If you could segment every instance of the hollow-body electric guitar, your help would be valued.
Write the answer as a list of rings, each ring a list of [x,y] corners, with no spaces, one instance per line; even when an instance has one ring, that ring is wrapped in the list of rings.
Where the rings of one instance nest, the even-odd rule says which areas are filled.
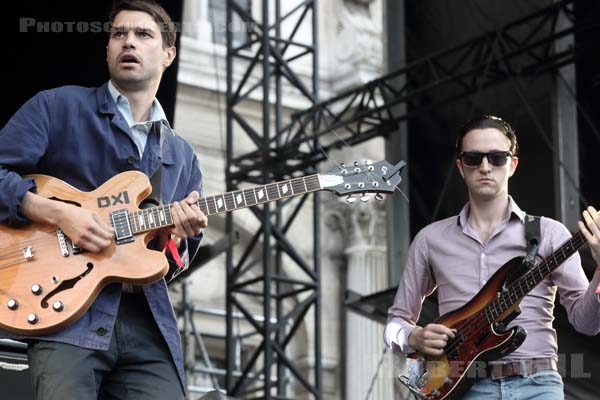
[[[96,212],[114,227],[115,236],[110,246],[99,253],[88,252],[76,245],[57,227],[32,222],[20,227],[0,226],[0,328],[23,335],[35,335],[52,333],[64,328],[82,316],[91,305],[103,287],[114,282],[137,284],[149,284],[162,278],[168,272],[168,262],[162,252],[147,249],[146,245],[156,231],[173,225],[170,204],[139,210],[139,204],[151,193],[151,185],[146,175],[137,171],[129,171],[114,176],[92,192],[82,192],[61,180],[45,175],[30,175],[35,179],[39,195],[51,199],[68,202]],[[368,199],[367,193],[392,193],[401,180],[400,172],[406,163],[400,162],[394,166],[382,160],[376,163],[356,163],[351,167],[342,166],[327,174],[316,174],[201,198],[196,203],[207,216],[323,190],[349,196],[349,202],[355,200],[352,194],[360,194],[363,201]]]
[[[504,328],[520,313],[519,305],[522,299],[536,286],[586,243],[585,237],[579,232],[562,244],[553,254],[538,265],[529,266],[523,261],[523,257],[516,257],[504,264],[488,281],[475,297],[462,307],[439,317],[435,322],[457,330],[455,338],[449,340],[441,356],[424,355],[418,352],[410,354],[407,358],[407,374],[400,377],[400,381],[404,384],[419,398],[429,400],[460,399],[473,383],[470,372],[476,368],[476,362],[487,362],[506,356],[518,348],[526,338],[527,332],[517,325],[509,329]]]

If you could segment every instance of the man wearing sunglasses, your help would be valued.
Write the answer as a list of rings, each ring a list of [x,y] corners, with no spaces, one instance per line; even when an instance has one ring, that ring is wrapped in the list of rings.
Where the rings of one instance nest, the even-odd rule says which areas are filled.
[[[455,337],[455,332],[442,324],[429,324],[423,327],[416,326],[423,300],[437,288],[440,315],[456,310],[471,300],[499,268],[512,258],[525,255],[525,214],[508,193],[508,181],[515,172],[519,163],[517,138],[511,126],[502,119],[492,116],[481,116],[466,123],[459,132],[456,144],[457,156],[456,165],[467,186],[469,202],[457,216],[433,223],[421,230],[412,243],[394,303],[390,310],[384,336],[386,344],[393,349],[406,354],[418,351],[426,355],[442,355],[449,340]],[[579,332],[593,336],[600,332],[600,305],[594,293],[600,282],[600,267],[589,283],[581,266],[580,258],[577,253],[548,276],[523,299],[520,305],[522,313],[508,326],[519,325],[527,331],[527,338],[515,351],[498,360],[496,368],[489,365],[485,372],[486,378],[478,379],[464,399],[496,399],[514,397],[521,399],[564,399],[563,384],[557,369],[557,347],[556,332],[552,326],[555,295],[557,291],[571,323]],[[542,217],[540,223],[541,239],[537,257],[548,257],[571,235],[564,225],[549,218]],[[582,212],[586,224],[580,223],[580,228],[590,245],[595,262],[600,266],[600,216],[592,206]]]

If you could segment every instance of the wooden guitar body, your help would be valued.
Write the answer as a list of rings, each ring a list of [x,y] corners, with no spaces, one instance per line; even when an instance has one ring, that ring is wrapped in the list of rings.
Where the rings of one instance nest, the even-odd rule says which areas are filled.
[[[37,335],[55,332],[74,322],[89,308],[103,287],[113,282],[127,282],[137,284],[147,284],[158,280],[166,274],[169,266],[163,253],[145,248],[151,233],[140,234],[127,243],[117,244],[115,240],[109,247],[100,253],[92,253],[79,250],[64,236],[61,240],[58,228],[34,223],[29,223],[21,227],[2,227],[0,233],[0,328],[25,335]],[[38,194],[44,197],[71,203],[96,212],[106,221],[111,220],[111,212],[122,210],[137,211],[140,203],[152,191],[147,177],[142,172],[130,171],[118,175],[109,180],[92,192],[82,192],[60,180],[44,175],[32,175],[37,184]]]
[[[470,377],[483,377],[486,371],[477,371],[476,361],[492,360],[505,356],[520,346],[526,337],[526,332],[521,327],[514,327],[506,331],[503,327],[519,313],[519,301],[514,304],[497,318],[491,321],[486,316],[485,308],[498,298],[500,294],[506,291],[506,287],[517,279],[525,272],[521,257],[517,257],[507,263],[497,271],[475,297],[462,307],[439,317],[435,323],[444,325],[458,331],[456,338],[449,342],[443,356],[425,356],[417,352],[407,356],[416,363],[420,363],[421,374],[420,379],[413,379],[413,389],[426,399],[440,399],[459,398],[474,383]]]

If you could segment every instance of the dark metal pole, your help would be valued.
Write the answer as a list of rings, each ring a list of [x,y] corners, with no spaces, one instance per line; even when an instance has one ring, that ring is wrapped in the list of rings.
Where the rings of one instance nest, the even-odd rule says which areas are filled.
[[[280,133],[283,125],[283,107],[282,78],[279,64],[275,71],[275,90],[276,94],[275,117],[276,146],[280,147],[282,140]],[[276,342],[279,346],[284,339],[286,330],[285,323],[281,323],[284,319],[284,309],[283,307],[284,299],[280,297],[283,291],[284,284],[277,278],[276,285],[276,292],[277,296],[276,303],[277,327],[276,338]],[[286,397],[285,367],[280,357],[277,357],[277,392],[278,396]],[[281,0],[276,0],[275,5],[275,36],[277,39],[281,38]],[[276,267],[276,277],[282,277],[284,273],[283,268],[283,256],[281,247],[277,246],[275,259]],[[282,205],[276,204],[276,226],[278,230],[282,230]],[[281,53],[284,44],[280,41],[276,41],[275,46],[278,53]]]
[[[271,270],[272,264],[270,251],[271,233],[271,213],[269,203],[264,203],[262,215],[263,221],[263,272],[264,276],[263,285],[263,312],[264,316],[263,329],[263,333],[265,345],[264,352],[264,400],[272,400],[271,388],[272,384],[271,377],[273,358],[273,351],[271,330],[271,285],[272,277]],[[262,1],[262,24],[263,28],[262,37],[262,79],[263,97],[262,101],[263,111],[263,133],[262,160],[269,160],[270,120],[270,101],[269,103],[270,88],[271,66],[269,62],[270,50],[269,32],[267,28],[269,25],[269,0]],[[265,162],[262,172],[262,176],[263,184],[267,184],[270,179],[269,168]]]
[[[226,17],[226,43],[227,47],[226,60],[227,81],[226,106],[226,138],[227,142],[226,151],[226,182],[229,189],[232,158],[233,152],[233,114],[232,110],[233,78],[233,36],[230,29],[232,18],[232,4],[233,0],[227,0]],[[230,247],[227,251],[226,256],[226,333],[226,365],[225,388],[229,394],[232,389],[234,384],[233,377],[233,373],[235,366],[235,339],[233,331],[233,305],[232,300],[233,294],[230,288],[233,283],[233,248]],[[227,236],[233,232],[233,213],[228,213],[225,218],[225,229]]]
[[[315,344],[314,352],[315,364],[315,388],[319,399],[322,398],[322,358],[321,333],[322,327],[321,320],[322,316],[321,303],[321,272],[320,223],[321,219],[320,212],[321,208],[320,195],[317,191],[314,196],[314,229],[314,261],[316,280],[315,284],[316,288],[316,296],[314,310],[314,314],[315,322],[314,326]],[[314,99],[314,104],[319,103],[319,61],[318,40],[319,36],[318,25],[318,0],[313,0],[312,7],[312,27],[313,65],[312,88]],[[319,122],[315,117],[312,122],[315,129]],[[319,138],[317,137],[315,141],[315,148],[319,148]]]

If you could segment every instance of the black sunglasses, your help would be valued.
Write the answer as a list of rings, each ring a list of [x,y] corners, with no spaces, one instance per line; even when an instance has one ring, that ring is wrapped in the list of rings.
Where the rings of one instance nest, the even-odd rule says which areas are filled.
[[[498,167],[506,165],[508,158],[512,156],[512,153],[509,151],[493,151],[488,153],[476,152],[466,151],[468,152],[461,152],[459,156],[463,164],[468,167],[475,167],[479,166],[482,162],[484,157],[486,157],[489,163],[494,166]]]

